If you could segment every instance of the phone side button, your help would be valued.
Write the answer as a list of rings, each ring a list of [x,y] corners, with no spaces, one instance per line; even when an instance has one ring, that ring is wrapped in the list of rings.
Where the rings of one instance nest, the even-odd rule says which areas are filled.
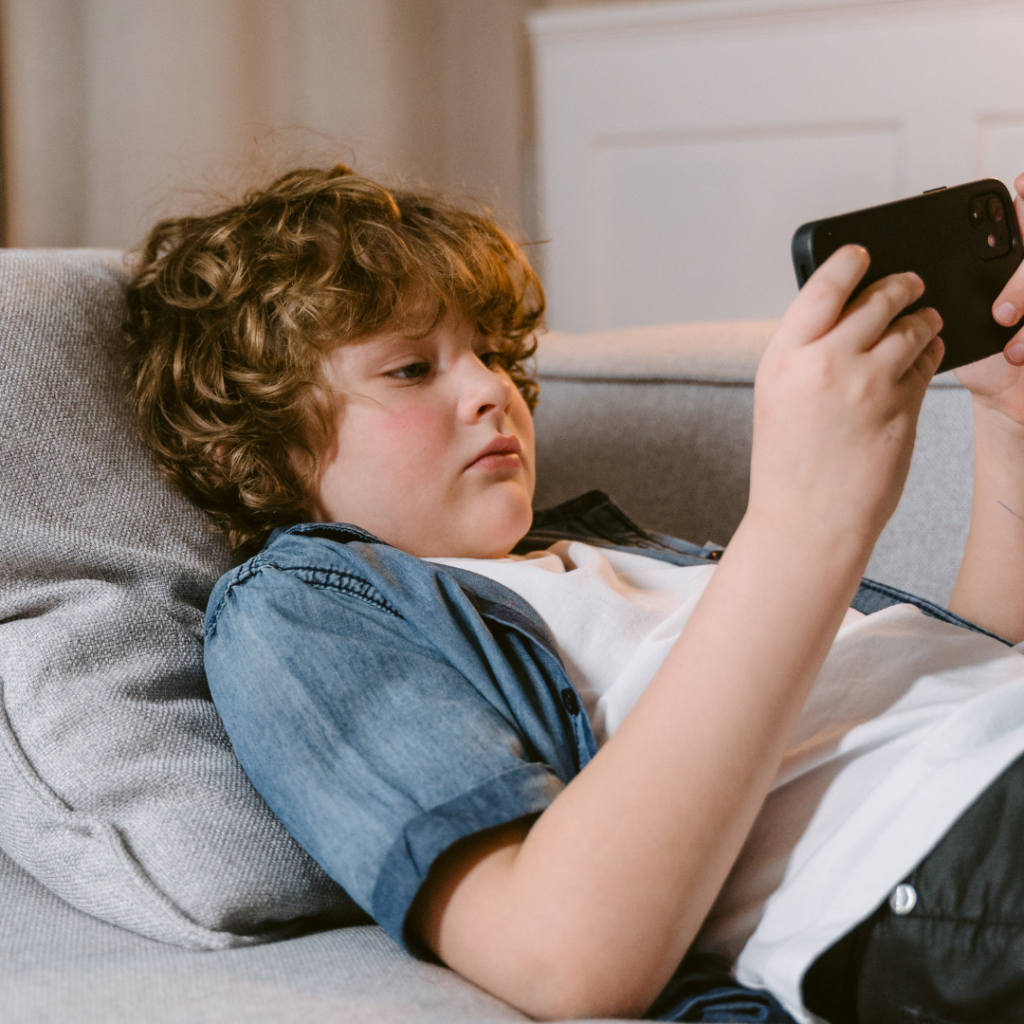
[[[946,190],[947,186],[941,186],[929,189],[924,191],[922,194],[929,194],[940,191]]]

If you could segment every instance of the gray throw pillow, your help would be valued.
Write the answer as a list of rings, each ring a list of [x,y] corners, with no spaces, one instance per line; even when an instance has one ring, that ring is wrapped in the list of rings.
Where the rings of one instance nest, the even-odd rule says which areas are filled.
[[[116,252],[0,251],[0,758],[0,847],[54,892],[82,910],[155,939],[196,948],[225,948],[285,934],[283,923],[318,914],[337,924],[362,918],[351,902],[289,836],[253,790],[236,760],[208,694],[202,667],[202,619],[208,592],[232,561],[224,542],[199,512],[160,478],[135,433],[126,398],[120,328],[127,272]]]

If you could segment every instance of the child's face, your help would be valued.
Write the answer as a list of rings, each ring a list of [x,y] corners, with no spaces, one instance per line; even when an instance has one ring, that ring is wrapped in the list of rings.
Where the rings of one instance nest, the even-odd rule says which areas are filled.
[[[356,524],[395,547],[421,557],[498,557],[506,554],[530,527],[535,474],[532,416],[523,398],[504,371],[491,368],[497,344],[460,319],[451,316],[426,338],[410,338],[388,328],[363,341],[342,346],[327,359],[327,379],[341,398],[335,442],[325,457],[314,495],[314,512],[324,520]]]

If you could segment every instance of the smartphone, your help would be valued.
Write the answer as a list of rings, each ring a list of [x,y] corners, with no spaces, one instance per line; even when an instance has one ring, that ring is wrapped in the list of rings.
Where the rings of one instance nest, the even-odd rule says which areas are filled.
[[[925,282],[924,296],[899,315],[930,306],[941,314],[944,324],[941,334],[946,352],[938,371],[949,370],[1001,351],[1018,328],[1002,327],[992,316],[992,304],[1024,257],[1021,236],[1011,196],[1002,181],[985,179],[953,187],[930,190],[921,195],[805,224],[793,234],[792,255],[799,286],[836,250],[849,242],[864,245],[871,257],[871,265],[857,292],[891,273],[915,271]]]

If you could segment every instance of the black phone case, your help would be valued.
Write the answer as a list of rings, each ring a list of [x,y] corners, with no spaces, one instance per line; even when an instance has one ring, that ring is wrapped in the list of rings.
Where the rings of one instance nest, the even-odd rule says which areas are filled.
[[[831,254],[847,243],[859,243],[868,250],[872,263],[857,292],[891,273],[914,271],[925,281],[925,294],[904,313],[931,305],[942,315],[945,355],[939,371],[951,369],[1001,351],[1018,329],[1000,326],[992,317],[992,304],[1024,257],[1020,232],[1011,197],[1003,183],[995,179],[984,179],[955,187],[932,190],[921,195],[806,224],[797,229],[792,242],[793,261],[800,287]],[[990,195],[998,196],[1008,237],[996,221],[979,222],[975,218],[980,203],[988,215]],[[999,236],[994,249],[988,238]]]

